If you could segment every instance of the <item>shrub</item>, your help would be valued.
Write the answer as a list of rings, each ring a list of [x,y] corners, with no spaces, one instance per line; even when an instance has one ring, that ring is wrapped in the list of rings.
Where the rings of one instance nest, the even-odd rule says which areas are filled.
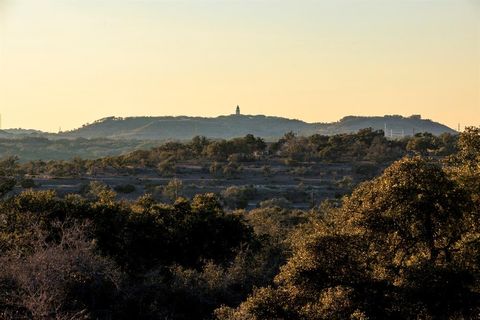
[[[134,185],[130,184],[127,184],[123,185],[118,185],[114,187],[114,190],[119,193],[122,193],[127,194],[132,193],[136,191],[136,187]]]
[[[48,237],[38,228],[34,230],[39,238],[33,244],[31,253],[25,256],[5,256],[0,259],[2,270],[0,276],[4,280],[12,284],[0,298],[0,305],[4,305],[8,301],[14,301],[19,308],[10,310],[12,314],[20,312],[20,318],[47,319],[77,319],[96,318],[100,315],[105,316],[104,310],[113,310],[121,276],[112,262],[95,254],[93,244],[85,238],[85,229],[82,225],[69,228],[58,227],[61,229],[61,237],[58,242],[48,241]],[[8,307],[4,312],[9,313]]]
[[[239,187],[235,186],[231,186],[226,189],[222,192],[222,196],[225,204],[228,208],[233,209],[245,209],[248,205],[248,201],[254,197],[256,193],[256,189],[251,186],[245,186]]]
[[[183,183],[180,179],[175,178],[171,180],[170,180],[163,190],[163,195],[165,196],[172,201],[174,201],[178,198],[179,198],[183,190]]]
[[[25,178],[26,179],[22,179],[20,182],[21,187],[25,189],[34,188],[36,185],[34,180],[33,179]]]

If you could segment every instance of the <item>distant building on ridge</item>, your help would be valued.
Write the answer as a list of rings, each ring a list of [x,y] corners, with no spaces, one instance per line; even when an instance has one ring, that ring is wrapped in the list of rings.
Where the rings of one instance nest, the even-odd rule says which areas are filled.
[[[236,110],[236,114],[237,116],[241,114],[239,105],[237,105]]]

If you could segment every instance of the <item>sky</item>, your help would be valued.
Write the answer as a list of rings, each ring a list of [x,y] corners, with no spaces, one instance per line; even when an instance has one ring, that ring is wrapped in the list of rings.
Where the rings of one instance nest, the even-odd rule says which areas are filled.
[[[52,132],[76,128],[107,116],[179,115],[214,116],[233,113],[236,105],[240,105],[244,114],[264,114],[300,119],[310,122],[331,122],[348,115],[418,114],[453,127],[480,124],[480,0],[164,0],[0,0],[0,110],[3,128],[34,128]]]

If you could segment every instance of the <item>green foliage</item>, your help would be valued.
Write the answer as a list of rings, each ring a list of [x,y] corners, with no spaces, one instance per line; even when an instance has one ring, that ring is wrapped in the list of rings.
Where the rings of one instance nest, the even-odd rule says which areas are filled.
[[[264,285],[269,283],[278,269],[270,263],[275,260],[276,252],[268,250],[259,251],[248,249],[239,251],[229,265],[221,265],[208,261],[200,269],[189,269],[179,266],[173,266],[167,269],[157,269],[147,274],[142,283],[135,288],[135,299],[127,300],[126,307],[119,310],[126,319],[152,319],[165,318],[185,320],[194,319],[211,319],[213,310],[220,305],[224,304],[231,305],[238,305],[253,289],[255,285]]]
[[[223,167],[222,166],[219,162],[215,161],[214,160],[210,166],[209,171],[213,176],[220,177],[222,174]]]
[[[164,187],[163,194],[169,199],[173,202],[178,199],[181,195],[183,188],[183,184],[181,180],[175,178],[171,180],[170,180],[166,186]]]
[[[230,162],[222,168],[222,176],[228,178],[235,178],[239,176],[242,172],[243,171],[243,167],[237,163],[235,162]]]
[[[385,138],[383,131],[374,131],[371,129],[364,129],[354,134],[340,134],[332,136],[327,136],[315,135],[308,137],[298,137],[291,133],[287,134],[277,142],[271,145],[270,150],[284,158],[288,165],[295,165],[299,162],[316,160],[335,161],[353,161],[366,160],[380,162],[391,161],[400,158],[405,152],[405,147],[403,142],[399,141],[390,141]]]
[[[23,178],[20,182],[20,186],[25,189],[33,188],[37,186],[36,185],[33,179],[25,178]]]
[[[356,163],[352,169],[354,173],[358,174],[371,179],[372,178],[376,176],[379,170],[378,166],[376,164],[367,162],[368,163],[363,162],[365,163]]]
[[[92,182],[91,182],[88,188],[88,197],[93,200],[100,204],[110,204],[114,202],[116,197],[116,194],[111,188],[104,184],[100,182],[96,181]]]
[[[58,242],[53,242],[49,240],[50,235],[44,233],[44,231],[35,227],[31,230],[34,238],[31,244],[31,252],[23,256],[11,255],[0,256],[0,263],[2,267],[0,274],[0,284],[3,288],[0,297],[0,316],[4,319],[79,319],[106,317],[105,310],[114,310],[117,301],[115,299],[118,295],[121,275],[110,260],[97,254],[92,243],[85,238],[84,226],[73,226],[65,229],[62,225],[56,225],[60,232]]]
[[[13,176],[16,174],[19,167],[18,160],[20,159],[16,156],[10,156],[0,160],[0,176],[4,176],[9,177]]]
[[[134,185],[128,184],[124,184],[126,185],[118,185],[114,187],[114,191],[118,193],[122,193],[127,194],[132,193],[136,191],[136,187]]]
[[[470,170],[477,170],[480,162],[480,127],[467,127],[464,132],[460,136],[458,142],[458,147],[459,151],[454,155],[452,156],[452,160],[455,160],[455,163],[464,167]]]
[[[160,175],[165,176],[171,176],[175,173],[176,169],[176,165],[175,158],[173,157],[167,157],[169,158],[163,160],[158,164],[157,169]]]
[[[291,202],[284,198],[273,198],[271,199],[265,200],[259,203],[260,208],[272,208],[276,207],[284,209],[287,209],[291,207]]]
[[[265,177],[269,177],[273,175],[272,168],[270,166],[266,165],[261,168],[262,169],[262,173]]]
[[[455,152],[456,146],[457,138],[451,134],[445,133],[439,136],[435,136],[430,133],[416,133],[413,137],[409,139],[406,146],[406,150],[422,155],[439,155],[441,156],[450,155]]]
[[[256,138],[252,135],[248,135],[242,138],[236,138],[228,141],[224,140],[210,142],[203,152],[208,158],[216,160],[223,161],[227,160],[231,156],[236,154],[239,155],[252,155],[257,152],[263,152],[266,148],[266,143],[260,138]]]
[[[473,318],[480,312],[478,260],[480,256],[478,228],[471,222],[479,220],[468,192],[451,179],[439,165],[420,158],[400,160],[388,168],[382,176],[357,188],[340,209],[331,209],[324,213],[322,218],[313,220],[310,225],[298,231],[292,241],[294,246],[293,255],[276,277],[276,286],[257,290],[236,309],[222,308],[216,311],[217,319],[413,319],[420,315],[425,318],[442,319]]]
[[[278,206],[274,201],[273,206],[265,206],[261,208],[254,209],[244,214],[246,220],[253,228],[256,234],[261,237],[267,236],[277,244],[283,246],[288,239],[290,235],[298,226],[308,222],[310,217],[309,214],[299,210],[291,210]]]
[[[250,136],[229,141],[213,141],[198,136],[189,143],[168,143],[148,151],[138,151],[124,156],[90,160],[76,159],[64,162],[34,162],[19,165],[14,157],[0,163],[4,175],[0,183],[0,319],[190,319],[248,320],[395,319],[477,319],[480,310],[480,129],[468,128],[460,137],[420,135],[400,141],[386,140],[382,133],[368,129],[349,135],[298,137],[291,133],[267,147],[261,139]],[[125,173],[138,169],[154,170],[163,161],[174,163],[197,157],[216,162],[212,174],[229,177],[226,166],[241,170],[240,162],[261,159],[261,165],[276,165],[285,159],[296,164],[299,171],[312,165],[306,161],[358,161],[353,173],[373,177],[383,166],[407,152],[407,145],[410,152],[429,155],[435,158],[410,157],[394,162],[378,177],[361,184],[340,200],[324,204],[307,212],[290,209],[292,201],[308,199],[309,186],[302,183],[286,192],[286,198],[269,199],[253,210],[224,210],[244,207],[255,194],[254,187],[231,187],[224,190],[222,198],[212,193],[196,195],[190,200],[181,197],[182,181],[173,179],[164,190],[172,203],[159,203],[148,193],[135,201],[117,201],[115,192],[99,181],[87,185],[83,193],[61,197],[53,191],[26,190],[16,195],[16,178],[41,172],[71,176],[108,172]],[[336,169],[330,173],[346,191],[354,185],[349,172]],[[455,152],[443,161],[437,158]],[[122,185],[117,191],[132,189]]]
[[[290,132],[276,142],[268,144],[260,138],[250,135],[229,140],[210,140],[204,137],[195,137],[189,142],[167,142],[149,150],[137,150],[118,156],[113,156],[100,152],[103,157],[95,160],[84,160],[92,157],[88,150],[82,160],[82,152],[75,153],[67,161],[58,155],[50,157],[45,155],[44,159],[58,159],[48,161],[34,160],[20,164],[17,157],[8,157],[0,161],[0,175],[11,176],[18,174],[47,175],[58,177],[74,177],[112,173],[130,174],[137,169],[149,168],[157,171],[161,176],[170,177],[176,173],[180,161],[199,161],[204,160],[210,162],[210,171],[214,176],[230,178],[235,177],[241,173],[240,163],[266,160],[279,159],[289,166],[296,166],[308,161],[351,162],[365,161],[383,164],[398,160],[409,152],[413,152],[424,155],[448,156],[456,151],[457,137],[449,134],[443,134],[437,137],[427,133],[422,133],[400,140],[387,140],[383,132],[370,129],[361,129],[357,133],[326,136],[316,134],[308,137],[296,135]],[[36,143],[46,148],[51,144],[59,144],[64,148],[76,148],[78,143],[84,148],[91,142],[93,150],[98,143],[105,148],[110,143],[115,150],[122,142],[99,139],[89,140],[83,139],[50,141],[46,139],[39,139]],[[138,142],[123,142],[130,148],[151,147],[153,143],[144,143]],[[23,162],[33,157],[29,155],[21,158]],[[264,170],[264,175],[269,176],[270,172]],[[17,154],[23,154],[22,148]]]
[[[16,184],[16,180],[12,178],[0,178],[0,197],[2,197],[8,193],[13,190]]]
[[[256,193],[256,189],[252,186],[231,186],[224,190],[221,195],[227,208],[234,209],[245,209],[248,205],[248,201],[254,197]]]
[[[21,137],[23,138],[0,139],[0,154],[5,155],[17,155],[23,163],[27,161],[38,162],[49,160],[64,161],[73,160],[76,156],[85,159],[99,159],[97,158],[116,156],[128,153],[138,149],[144,149],[151,148],[159,144],[157,141],[152,141],[109,139],[102,138],[88,139],[82,138],[62,139],[54,138],[50,139],[41,137]]]

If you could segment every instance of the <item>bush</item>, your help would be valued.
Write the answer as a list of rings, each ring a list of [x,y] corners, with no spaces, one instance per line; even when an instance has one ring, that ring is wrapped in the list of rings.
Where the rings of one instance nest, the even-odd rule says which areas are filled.
[[[262,208],[271,208],[276,207],[284,209],[287,209],[291,207],[291,202],[285,198],[281,197],[283,198],[274,198],[262,201],[259,203],[259,207]]]
[[[248,205],[248,201],[254,197],[256,193],[256,189],[251,186],[245,186],[239,187],[235,186],[231,186],[226,189],[222,192],[222,196],[225,204],[228,208],[233,209],[245,209]]]
[[[243,170],[243,167],[234,162],[229,162],[228,164],[223,167],[223,176],[227,178],[234,178],[241,174]]]
[[[34,188],[36,185],[33,179],[31,179],[25,178],[27,179],[22,179],[20,182],[20,186],[25,189]]]
[[[0,178],[0,196],[3,196],[13,190],[16,184],[16,180],[12,178]]]
[[[122,193],[127,194],[132,193],[136,191],[136,187],[134,185],[128,184],[124,184],[126,185],[119,185],[114,187],[114,190],[119,193]]]
[[[157,165],[157,169],[158,173],[162,176],[166,176],[168,177],[173,175],[176,171],[176,163],[175,158],[171,157],[168,158],[164,160],[163,160]]]
[[[358,163],[354,165],[352,169],[355,174],[361,175],[368,178],[371,178],[375,176],[379,170],[379,166],[372,163]]]
[[[174,202],[176,199],[180,197],[183,190],[183,182],[180,180],[175,178],[171,180],[170,180],[163,190],[163,195],[169,199]]]
[[[121,276],[112,262],[95,254],[93,244],[85,238],[85,227],[79,226],[68,228],[59,227],[61,231],[61,237],[58,242],[47,241],[48,237],[38,228],[33,230],[39,237],[34,243],[30,254],[23,256],[5,256],[0,259],[2,270],[0,276],[5,281],[9,281],[12,285],[0,298],[0,305],[8,305],[7,301],[14,301],[23,314],[18,318],[49,319],[76,319],[97,318],[100,314],[105,318],[104,310],[113,310],[120,282]],[[11,314],[15,313],[19,315],[12,307]],[[4,312],[9,313],[8,307]]]

